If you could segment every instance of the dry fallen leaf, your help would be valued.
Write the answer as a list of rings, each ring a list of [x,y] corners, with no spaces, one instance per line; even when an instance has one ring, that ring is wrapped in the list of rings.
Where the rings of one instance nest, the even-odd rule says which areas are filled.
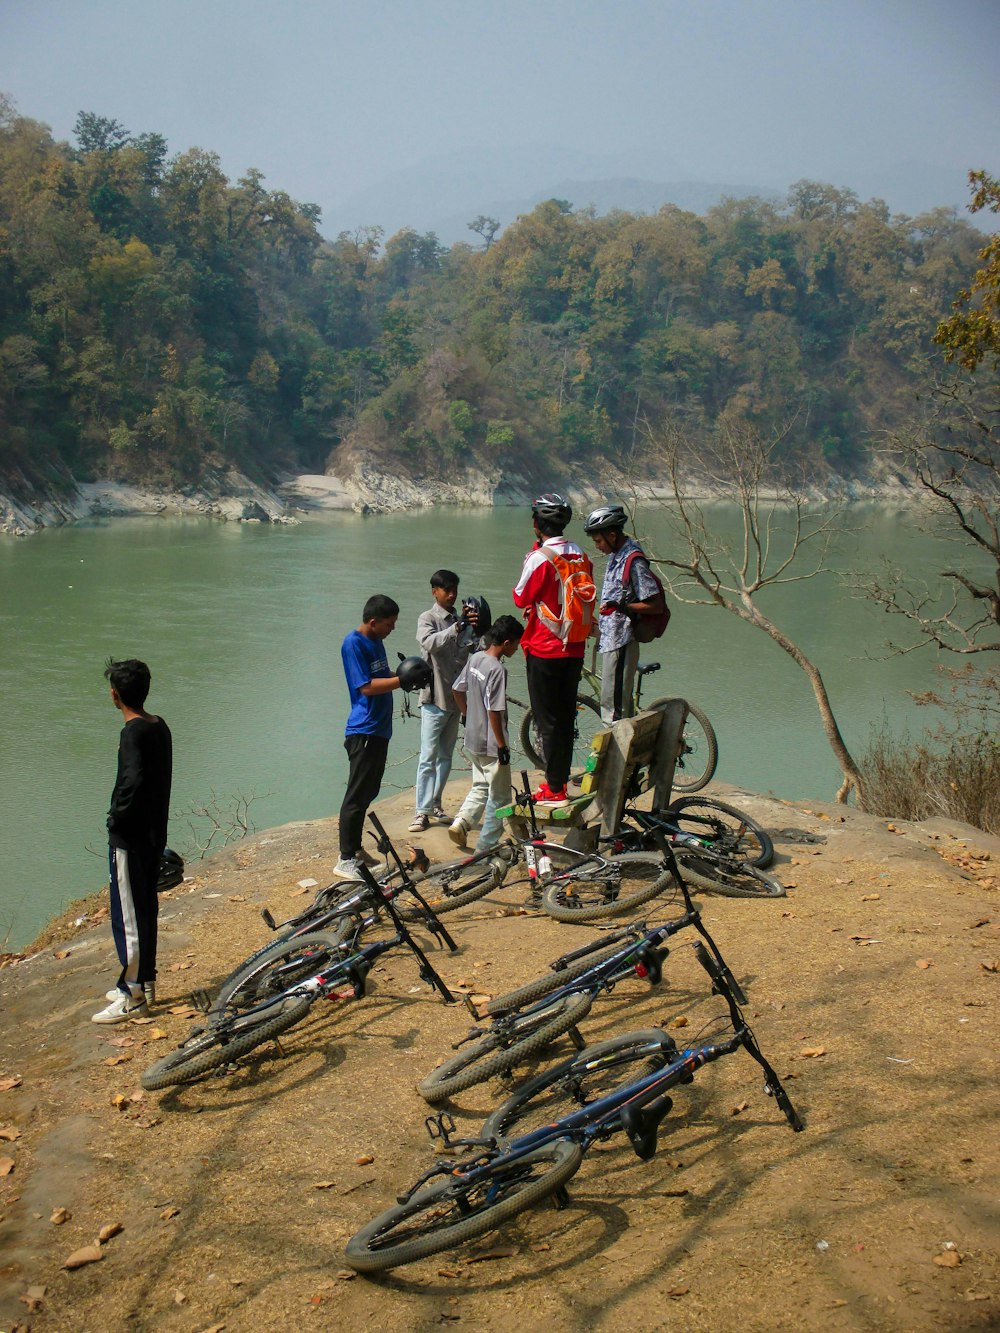
[[[471,1255],[464,1259],[465,1263],[470,1265],[479,1262],[506,1258],[515,1256],[520,1252],[516,1246],[495,1247],[491,1250]]]
[[[925,970],[932,966],[932,961],[926,958],[917,960],[915,966],[919,969]]]
[[[98,1234],[98,1241],[103,1244],[118,1234],[123,1230],[123,1224],[120,1222],[114,1222],[105,1225],[100,1230]]]
[[[10,1142],[16,1141],[21,1135],[21,1131],[15,1125],[8,1125],[4,1126],[0,1126],[0,1140]]]
[[[332,1180],[323,1180],[325,1181],[318,1182],[314,1184],[313,1188],[320,1190],[332,1188],[336,1182]]]
[[[678,1286],[668,1290],[667,1295],[672,1298],[679,1298],[687,1294],[690,1289],[686,1286]]]
[[[35,1285],[29,1287],[19,1299],[27,1308],[29,1313],[35,1313],[39,1311],[46,1294],[46,1287],[43,1285]]]
[[[0,1157],[0,1177],[7,1176],[14,1170],[16,1164],[15,1159],[8,1157]]]
[[[801,1050],[800,1054],[802,1058],[817,1058],[825,1056],[826,1052],[825,1048],[819,1047],[806,1047]]]
[[[0,1091],[8,1091],[21,1085],[22,1081],[20,1076],[6,1076],[0,1079]]]
[[[104,1256],[99,1246],[94,1244],[80,1248],[69,1255],[62,1265],[64,1270],[73,1270],[103,1260]]]
[[[995,973],[1000,972],[1000,959],[996,959],[987,963],[980,963],[980,967],[987,972]]]
[[[685,1016],[681,1015],[672,1020],[670,1024],[671,1028],[682,1028],[688,1026],[688,1020]]]
[[[175,1290],[173,1298],[175,1304],[179,1306],[184,1305],[187,1301],[187,1295],[181,1290]]]
[[[164,1039],[168,1036],[167,1032],[161,1028],[157,1027],[153,1027],[147,1035],[148,1040],[154,1041]]]
[[[56,950],[53,955],[56,958],[61,960],[69,957],[71,951],[67,950]]]
[[[737,1115],[748,1109],[749,1103],[745,1099],[731,1108],[731,1115]]]
[[[189,969],[194,965],[191,961],[179,961],[171,964],[169,970],[172,972],[176,972]]]
[[[374,1156],[367,1154],[356,1157],[356,1165],[361,1166],[372,1164],[375,1160]]]
[[[123,1052],[115,1056],[107,1057],[103,1062],[104,1066],[113,1067],[128,1062],[133,1058],[131,1053]]]
[[[961,1264],[961,1257],[956,1250],[947,1250],[933,1257],[933,1262],[940,1267],[952,1268],[957,1267]]]
[[[178,1207],[172,1205],[165,1208],[160,1215],[161,1220],[170,1220],[175,1217],[178,1216],[180,1211]]]
[[[357,1273],[353,1270],[342,1269],[337,1271],[336,1276],[339,1281],[349,1281],[353,1280],[357,1277]]]
[[[876,901],[880,900],[880,895],[876,893],[871,894],[867,894],[862,896],[861,901],[864,902]]]
[[[71,1218],[72,1214],[65,1207],[59,1206],[54,1208],[50,1216],[50,1222],[54,1225],[62,1225]]]
[[[129,1104],[128,1099],[126,1096],[120,1093],[115,1093],[111,1099],[111,1104],[119,1110],[124,1110]]]

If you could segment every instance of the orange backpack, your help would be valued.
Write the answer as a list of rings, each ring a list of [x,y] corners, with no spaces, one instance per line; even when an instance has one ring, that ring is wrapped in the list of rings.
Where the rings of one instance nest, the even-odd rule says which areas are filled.
[[[539,617],[554,636],[560,639],[564,646],[583,642],[592,634],[594,627],[594,614],[597,597],[590,560],[585,554],[565,555],[543,545],[539,550],[553,565],[560,581],[560,614],[556,617],[542,601],[536,604]]]

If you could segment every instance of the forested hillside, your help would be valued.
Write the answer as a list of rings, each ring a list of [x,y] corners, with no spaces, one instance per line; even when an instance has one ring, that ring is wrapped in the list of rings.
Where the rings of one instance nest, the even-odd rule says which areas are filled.
[[[631,451],[644,424],[671,417],[696,436],[723,414],[739,414],[768,429],[795,419],[783,445],[822,471],[864,471],[871,432],[902,419],[934,358],[930,337],[974,268],[983,235],[945,208],[911,219],[827,185],[800,181],[780,207],[756,198],[725,201],[702,217],[668,206],[655,215],[593,214],[552,199],[498,235],[491,218],[474,219],[469,244],[443,248],[434,235],[405,230],[385,240],[378,226],[325,241],[317,209],[270,189],[252,168],[233,184],[212,152],[195,147],[171,156],[164,138],[81,112],[72,145],[54,141],[48,129],[0,98],[0,483],[12,493],[102,476],[180,485],[232,465],[261,480],[287,469],[318,471],[365,451],[403,475],[431,476],[476,463],[540,472],[563,459],[620,460]]]

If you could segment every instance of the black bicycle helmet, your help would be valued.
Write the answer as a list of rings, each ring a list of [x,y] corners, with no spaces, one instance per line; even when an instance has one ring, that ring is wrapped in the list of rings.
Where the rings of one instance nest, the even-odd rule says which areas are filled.
[[[532,506],[532,513],[533,517],[549,523],[565,527],[572,518],[572,509],[569,503],[558,493],[543,493],[534,500]]]
[[[461,628],[459,634],[459,646],[464,648],[473,646],[480,638],[490,630],[492,623],[491,610],[488,602],[484,597],[472,596],[463,599],[462,606]],[[466,618],[466,610],[472,610],[478,613],[477,623],[473,626]]]
[[[623,530],[627,522],[627,517],[622,505],[604,505],[592,511],[588,516],[584,524],[584,531],[589,535],[614,530]]]
[[[408,693],[421,689],[430,684],[433,678],[433,671],[431,665],[424,659],[416,655],[408,656],[399,653],[399,666],[397,672],[401,688]]]
[[[156,888],[158,892],[163,892],[183,882],[184,874],[184,863],[182,857],[167,846],[163,851],[159,867]]]

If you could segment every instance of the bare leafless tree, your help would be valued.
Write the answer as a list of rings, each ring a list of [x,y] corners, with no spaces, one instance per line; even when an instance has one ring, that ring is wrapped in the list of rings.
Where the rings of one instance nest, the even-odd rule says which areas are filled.
[[[649,488],[633,487],[635,505],[660,503],[684,554],[664,559],[650,553],[676,598],[689,603],[718,606],[768,634],[806,675],[815,697],[823,729],[844,777],[836,798],[845,803],[853,789],[862,809],[864,800],[862,776],[842,736],[819,668],[774,620],[764,614],[756,600],[762,589],[807,580],[831,573],[828,562],[829,542],[842,525],[839,505],[810,500],[803,485],[795,483],[781,457],[781,438],[764,439],[747,420],[722,418],[708,444],[694,445],[673,425],[647,430],[652,451],[667,465],[669,500],[658,499]],[[690,494],[696,477],[698,489],[736,505],[742,521],[740,536],[732,541],[723,536],[714,520]]]

